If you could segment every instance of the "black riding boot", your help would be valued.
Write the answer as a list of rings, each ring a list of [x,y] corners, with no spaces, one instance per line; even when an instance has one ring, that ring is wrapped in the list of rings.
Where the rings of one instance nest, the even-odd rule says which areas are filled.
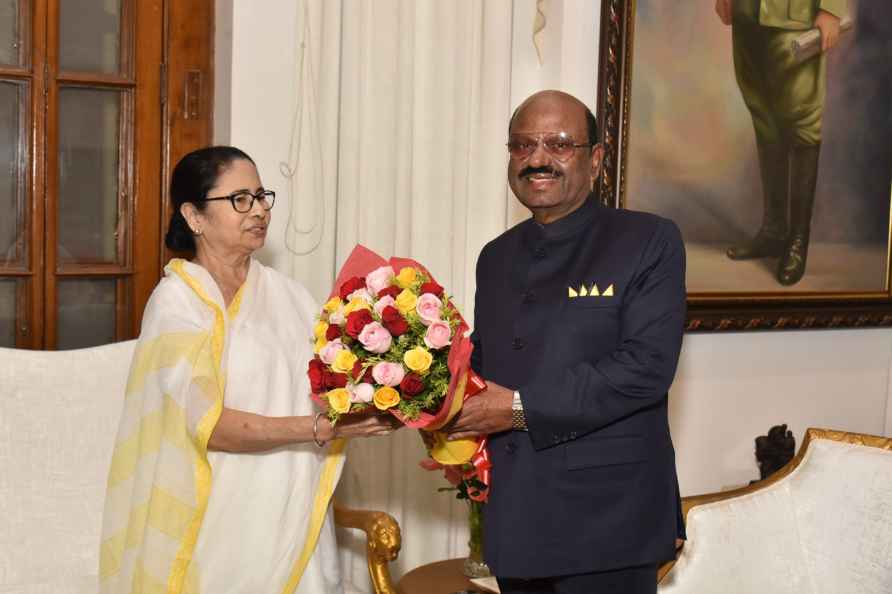
[[[787,202],[789,171],[789,157],[786,145],[757,143],[757,147],[763,192],[763,219],[761,227],[754,238],[728,249],[725,254],[732,260],[743,260],[782,255],[785,246],[787,233]]]
[[[807,258],[811,221],[813,210],[819,161],[820,144],[805,146],[794,146],[791,151],[791,162],[790,217],[791,225],[789,238],[783,255],[778,263],[777,278],[782,285],[793,285],[801,279],[805,271]]]

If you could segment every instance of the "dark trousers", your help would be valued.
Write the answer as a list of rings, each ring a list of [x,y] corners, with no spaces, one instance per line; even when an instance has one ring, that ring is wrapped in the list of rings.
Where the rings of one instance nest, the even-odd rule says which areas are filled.
[[[501,594],[655,594],[657,590],[657,583],[656,579],[657,565],[648,565],[601,572],[533,579],[497,578]]]

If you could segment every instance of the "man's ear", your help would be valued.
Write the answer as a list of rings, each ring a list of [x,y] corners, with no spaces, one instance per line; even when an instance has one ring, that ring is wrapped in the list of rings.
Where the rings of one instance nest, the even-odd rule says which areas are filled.
[[[591,167],[590,182],[591,190],[594,190],[595,182],[600,175],[601,171],[604,153],[603,146],[599,143],[593,147],[591,157]]]

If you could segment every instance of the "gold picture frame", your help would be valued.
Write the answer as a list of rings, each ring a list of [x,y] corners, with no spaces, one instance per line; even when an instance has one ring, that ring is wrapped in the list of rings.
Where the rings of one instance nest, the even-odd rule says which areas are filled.
[[[740,263],[725,257],[724,249],[756,231],[761,203],[752,197],[762,191],[751,120],[735,81],[729,27],[723,28],[712,2],[666,3],[655,0],[602,0],[598,86],[598,114],[605,154],[598,192],[604,205],[654,212],[672,219],[681,227],[688,253],[688,331],[725,331],[892,326],[889,217],[892,194],[892,151],[881,146],[892,130],[892,118],[882,123],[889,130],[877,130],[874,123],[856,115],[846,126],[834,125],[846,100],[868,104],[884,93],[877,105],[889,107],[889,88],[861,87],[850,71],[875,73],[880,81],[892,78],[892,67],[871,60],[862,44],[887,33],[874,11],[887,11],[892,17],[892,8],[884,3],[847,0],[853,28],[845,31],[827,59],[827,94],[819,176],[831,188],[818,187],[812,235],[813,248],[801,284],[785,287],[776,282],[771,260]],[[854,180],[838,202],[834,193],[841,182],[837,169]],[[701,151],[698,167],[672,158]],[[705,102],[710,94],[723,100]],[[868,127],[875,138],[858,130]]]

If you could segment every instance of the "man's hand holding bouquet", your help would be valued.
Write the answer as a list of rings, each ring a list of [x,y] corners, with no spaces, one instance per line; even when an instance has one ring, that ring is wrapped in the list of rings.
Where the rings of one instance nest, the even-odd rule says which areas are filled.
[[[314,399],[327,409],[331,422],[335,425],[341,415],[364,412],[372,408],[392,414],[404,425],[431,433],[427,442],[432,460],[423,465],[427,468],[446,468],[447,478],[459,487],[460,494],[476,500],[485,500],[489,477],[489,464],[485,438],[448,440],[440,430],[460,411],[465,400],[485,389],[485,384],[470,368],[471,343],[467,325],[443,289],[423,266],[412,260],[401,258],[386,260],[363,246],[357,246],[342,267],[329,300],[325,304],[315,328],[315,355],[308,368]]]

